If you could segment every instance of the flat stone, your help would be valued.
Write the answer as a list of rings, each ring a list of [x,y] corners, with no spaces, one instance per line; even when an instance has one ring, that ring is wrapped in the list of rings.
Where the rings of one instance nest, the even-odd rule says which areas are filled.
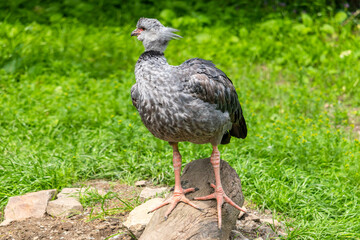
[[[154,197],[157,195],[159,195],[165,192],[166,190],[167,192],[167,187],[155,188],[151,188],[147,187],[145,188],[141,191],[140,196],[141,197],[146,199]]]
[[[240,211],[238,218],[239,220],[243,218],[242,217],[246,214],[248,213],[246,213],[247,211],[247,210],[245,206],[243,206],[242,209],[246,211],[246,212]]]
[[[149,222],[154,213],[147,213],[151,210],[161,204],[164,200],[163,198],[153,198],[155,199],[151,199],[146,202],[135,208],[130,212],[128,217],[126,221],[123,224],[138,237],[140,236],[145,227]]]
[[[146,181],[145,180],[142,180],[135,182],[135,186],[137,187],[141,187],[146,186]]]
[[[103,190],[94,188],[95,187],[89,187],[87,188],[66,188],[62,189],[62,190],[57,196],[58,200],[60,198],[66,197],[70,197],[74,198],[79,199],[79,195],[82,194],[82,195],[86,194],[90,192],[94,192],[98,193],[103,196],[104,195],[107,193]]]
[[[49,215],[56,217],[66,217],[78,214],[82,212],[83,208],[81,204],[77,199],[70,197],[62,197],[48,203],[48,205],[46,211]]]
[[[37,218],[41,218],[45,216],[47,206],[49,201],[52,199],[57,190],[53,189],[51,190],[45,190],[37,192],[30,193],[20,196],[10,197],[7,205],[4,211],[4,215],[5,219],[0,225],[3,226],[7,225],[13,221],[19,221],[24,220],[31,217]]]
[[[260,217],[254,214],[250,214],[252,213],[248,214],[245,216],[245,219],[248,220],[246,221],[251,220],[255,222],[260,222]]]
[[[280,227],[281,225],[278,221],[274,219],[262,218],[261,217],[260,222],[264,224],[268,224],[272,225],[276,227]]]
[[[57,193],[57,197],[58,199],[63,198],[78,198],[81,190],[83,191],[85,191],[80,188],[63,188],[61,192],[58,195]]]

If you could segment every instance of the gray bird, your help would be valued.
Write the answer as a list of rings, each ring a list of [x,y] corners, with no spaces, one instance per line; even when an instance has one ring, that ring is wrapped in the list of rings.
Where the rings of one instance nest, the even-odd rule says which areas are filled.
[[[238,138],[245,138],[247,134],[246,124],[236,91],[230,79],[210,61],[198,58],[190,59],[178,66],[169,65],[163,54],[170,40],[182,38],[174,32],[179,30],[163,26],[157,19],[139,18],[136,28],[131,34],[143,43],[145,51],[139,58],[135,67],[135,74],[136,82],[131,89],[131,95],[133,104],[137,109],[144,124],[155,137],[169,142],[173,149],[173,164],[175,176],[175,184],[173,196],[151,211],[154,211],[168,204],[171,204],[165,214],[165,219],[180,201],[199,209],[195,204],[187,199],[184,194],[195,191],[195,188],[183,189],[180,184],[181,162],[181,156],[178,149],[178,143],[187,141],[197,144],[212,143],[213,150],[210,161],[214,169],[216,185],[211,184],[215,192],[205,197],[194,198],[200,200],[217,199],[218,227],[221,228],[221,207],[225,201],[240,210],[244,211],[225,194],[222,187],[220,177],[220,154],[217,145],[229,143],[231,136]]]

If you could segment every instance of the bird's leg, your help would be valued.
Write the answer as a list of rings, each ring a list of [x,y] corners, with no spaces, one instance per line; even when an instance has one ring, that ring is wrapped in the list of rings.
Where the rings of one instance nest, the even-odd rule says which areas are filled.
[[[201,209],[185,197],[186,192],[187,193],[196,191],[197,189],[193,188],[183,189],[181,185],[180,177],[181,173],[181,156],[178,149],[178,143],[170,143],[173,149],[173,163],[175,178],[175,185],[174,189],[173,196],[166,200],[158,206],[150,211],[151,212],[152,212],[168,204],[170,204],[169,208],[168,209],[165,214],[165,218],[166,220],[168,216],[180,201],[188,204],[193,207],[198,209],[201,210]]]
[[[196,199],[194,200],[203,200],[216,199],[217,201],[218,224],[219,229],[221,229],[222,221],[221,209],[224,202],[225,201],[239,210],[245,212],[245,211],[236,204],[225,194],[223,189],[222,186],[220,176],[220,153],[217,147],[218,146],[213,146],[213,151],[210,160],[214,170],[215,176],[216,185],[212,184],[209,185],[214,188],[215,192],[207,196],[194,198]]]

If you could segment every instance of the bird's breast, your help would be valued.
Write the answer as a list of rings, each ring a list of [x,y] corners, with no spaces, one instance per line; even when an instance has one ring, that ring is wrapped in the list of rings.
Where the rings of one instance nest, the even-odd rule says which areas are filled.
[[[220,132],[223,133],[223,128],[229,120],[228,114],[217,110],[215,106],[211,104],[202,102],[201,100],[193,98],[190,94],[180,91],[181,87],[174,86],[176,84],[162,85],[155,85],[150,82],[138,84],[139,94],[139,99],[137,108],[143,123],[154,136],[163,140],[173,142],[189,141],[196,143],[204,143],[209,142],[212,137]]]

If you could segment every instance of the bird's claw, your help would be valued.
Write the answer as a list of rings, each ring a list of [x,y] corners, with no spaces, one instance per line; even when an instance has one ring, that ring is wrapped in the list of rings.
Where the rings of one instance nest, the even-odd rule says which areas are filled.
[[[163,202],[155,208],[149,211],[148,213],[154,212],[156,210],[166,205],[170,204],[165,214],[165,221],[173,210],[179,202],[182,202],[191,206],[197,209],[201,210],[200,208],[193,203],[187,198],[185,196],[186,193],[193,192],[195,191],[195,188],[182,189],[182,188],[173,193],[173,196]]]
[[[213,193],[203,197],[198,197],[194,199],[197,200],[205,200],[216,199],[217,203],[218,219],[218,225],[219,229],[221,229],[222,221],[221,213],[221,209],[223,208],[225,202],[236,208],[241,211],[246,212],[245,210],[244,210],[231,200],[224,192],[221,186],[219,188],[215,188],[217,187],[213,184],[211,182],[210,185],[215,190]]]

